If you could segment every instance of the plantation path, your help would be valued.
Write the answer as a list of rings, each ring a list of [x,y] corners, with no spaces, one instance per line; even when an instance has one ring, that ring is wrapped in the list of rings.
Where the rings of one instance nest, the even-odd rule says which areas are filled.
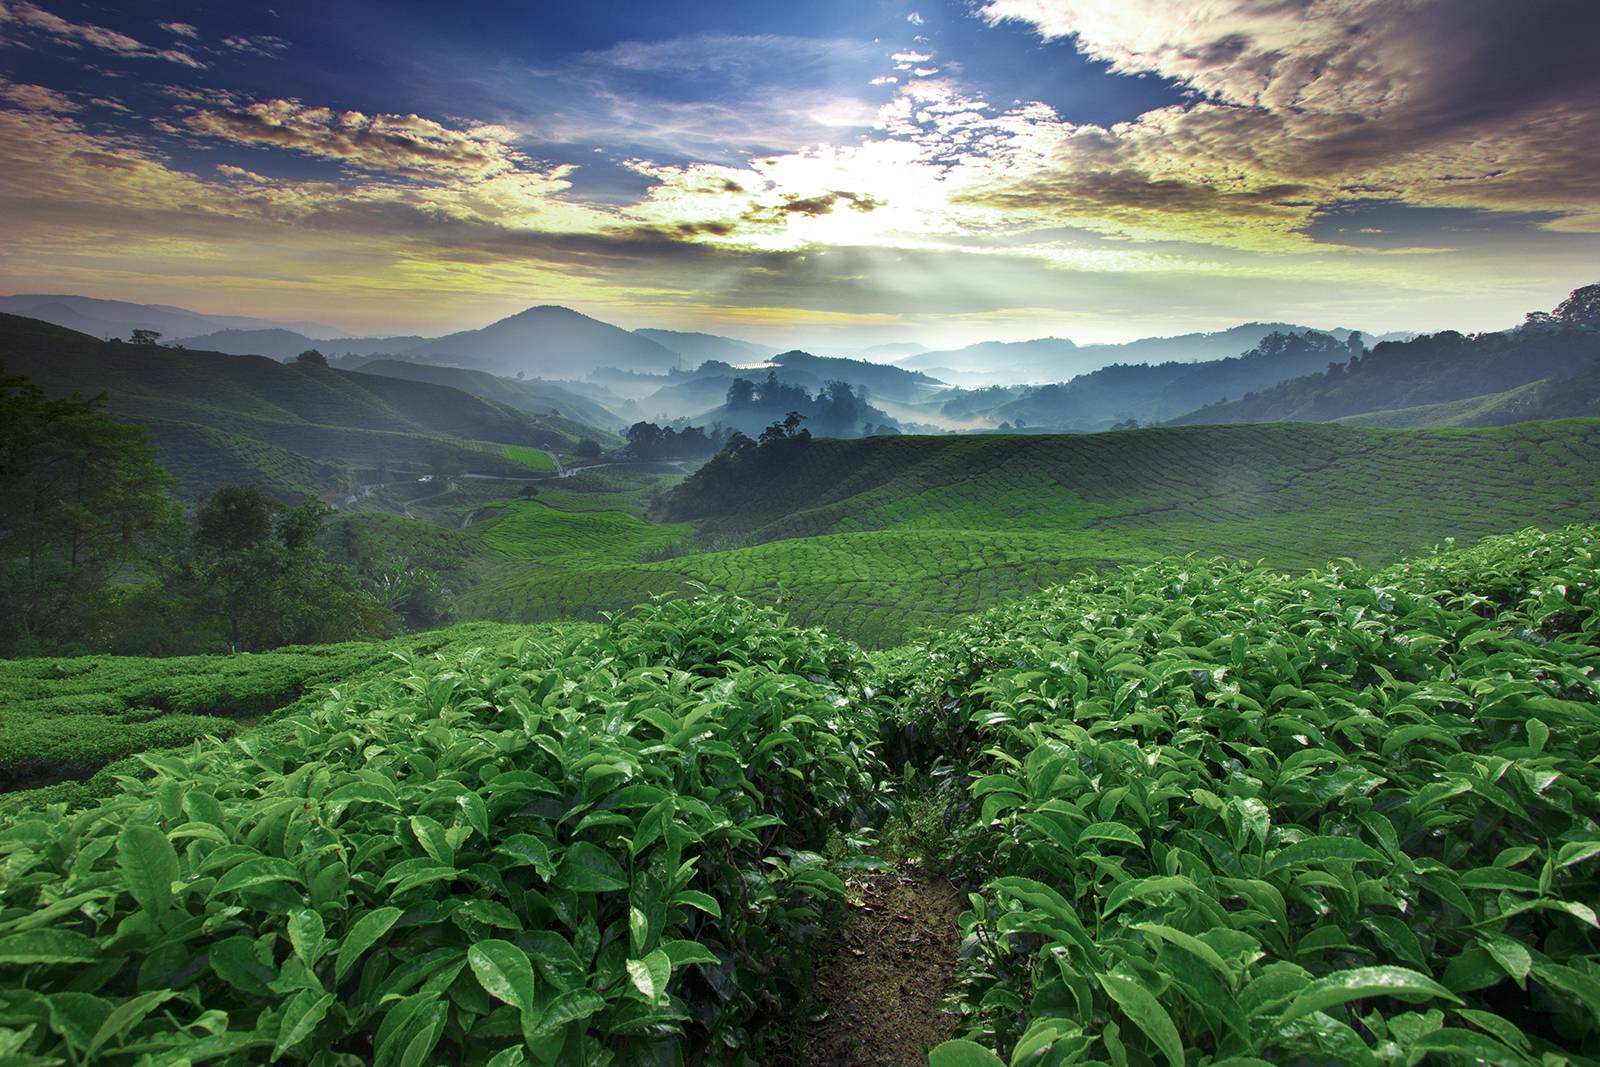
[[[837,1065],[841,1067],[927,1067],[927,1050],[954,1035],[955,1017],[938,1009],[955,970],[959,947],[958,918],[963,897],[949,882],[928,875],[915,861],[903,861],[894,869],[863,873],[851,879],[851,889],[859,894],[862,904],[851,908],[817,964],[813,994],[817,1010],[796,1028],[795,1046],[781,1065]]]

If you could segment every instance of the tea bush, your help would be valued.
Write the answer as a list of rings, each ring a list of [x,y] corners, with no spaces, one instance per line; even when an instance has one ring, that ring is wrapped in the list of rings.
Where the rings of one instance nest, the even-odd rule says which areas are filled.
[[[1372,572],[1346,562],[1302,578],[1241,566],[1181,559],[1078,582],[988,614],[963,630],[884,659],[883,682],[898,707],[885,732],[895,757],[946,766],[963,785],[949,811],[965,861],[987,873],[962,920],[967,939],[959,1002],[968,1039],[940,1048],[940,1067],[999,1063],[989,1047],[1022,1064],[1587,1064],[1600,1051],[1600,568],[1594,527],[1492,540],[1481,547]]]
[[[804,935],[844,886],[816,851],[876,790],[875,736],[853,648],[738,601],[712,599],[657,605],[603,627],[547,627],[500,646],[411,659],[398,671],[334,690],[267,733],[144,758],[150,771],[101,804],[69,814],[62,805],[0,821],[0,1051],[10,1063],[237,1064],[282,1060],[320,1064],[681,1064],[689,1048],[741,1048],[751,1023],[805,970]]]

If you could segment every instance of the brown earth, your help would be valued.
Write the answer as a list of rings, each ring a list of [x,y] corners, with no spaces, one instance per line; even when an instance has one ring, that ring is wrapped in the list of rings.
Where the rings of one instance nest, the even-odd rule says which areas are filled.
[[[927,1067],[927,1050],[954,1035],[955,1018],[939,1009],[955,970],[959,947],[958,919],[963,897],[948,881],[930,876],[913,861],[902,861],[893,869],[863,872],[850,879],[850,888],[860,902],[852,902],[816,966],[813,994],[814,1010],[794,1028],[793,1047],[778,1057],[774,1067]]]

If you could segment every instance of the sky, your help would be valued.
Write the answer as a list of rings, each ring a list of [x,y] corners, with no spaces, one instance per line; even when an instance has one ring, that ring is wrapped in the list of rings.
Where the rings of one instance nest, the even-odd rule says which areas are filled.
[[[1600,276],[1600,4],[1591,0],[791,0],[433,3],[0,0],[0,292],[61,292],[330,324],[353,334],[449,333],[540,304],[563,304],[622,326],[699,330],[815,348],[915,340],[933,347],[1044,336],[1111,341],[1267,320],[1369,330],[1500,329]]]

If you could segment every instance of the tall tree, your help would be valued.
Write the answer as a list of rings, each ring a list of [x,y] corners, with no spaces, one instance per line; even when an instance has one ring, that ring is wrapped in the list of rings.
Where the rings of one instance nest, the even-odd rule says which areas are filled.
[[[80,647],[95,643],[105,621],[110,582],[136,563],[154,536],[180,519],[178,510],[164,492],[167,481],[143,428],[119,423],[105,413],[105,396],[51,398],[22,378],[0,375],[0,518],[0,649]]]

